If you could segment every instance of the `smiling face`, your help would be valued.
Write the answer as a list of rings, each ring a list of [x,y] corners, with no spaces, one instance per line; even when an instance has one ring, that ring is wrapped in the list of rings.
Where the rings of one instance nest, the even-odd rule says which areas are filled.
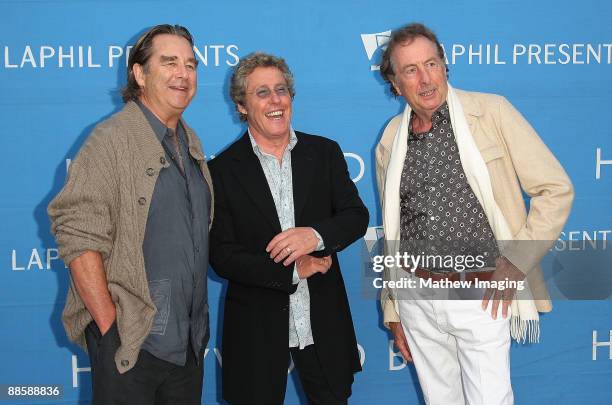
[[[259,67],[246,77],[246,92],[244,105],[238,105],[239,112],[246,115],[250,132],[257,142],[262,141],[277,144],[281,142],[288,141],[290,133],[292,99],[288,89],[287,83],[281,71],[275,67]]]
[[[134,64],[134,75],[141,89],[140,100],[163,122],[169,127],[176,127],[167,124],[176,123],[189,104],[195,94],[197,86],[196,60],[190,42],[181,36],[166,34],[156,35],[153,41],[153,52],[145,66]]]
[[[448,88],[447,77],[444,62],[439,57],[434,43],[424,37],[419,36],[410,42],[396,46],[391,57],[394,74],[392,82],[397,92],[401,95],[420,118],[431,121],[432,114],[446,101]]]

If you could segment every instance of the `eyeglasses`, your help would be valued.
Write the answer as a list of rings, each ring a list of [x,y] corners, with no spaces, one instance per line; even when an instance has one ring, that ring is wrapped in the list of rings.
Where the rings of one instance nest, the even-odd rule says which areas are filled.
[[[272,90],[267,87],[263,87],[259,88],[252,92],[247,92],[247,94],[255,94],[258,98],[262,99],[266,99],[270,97],[273,91],[278,97],[282,97],[289,96],[290,92],[288,87],[285,85],[279,85]]]

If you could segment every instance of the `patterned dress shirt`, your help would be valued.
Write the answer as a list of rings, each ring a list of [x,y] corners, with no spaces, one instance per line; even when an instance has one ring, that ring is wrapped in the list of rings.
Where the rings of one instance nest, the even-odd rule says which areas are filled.
[[[263,152],[257,144],[249,131],[249,137],[255,154],[258,158],[265,174],[275,205],[278,217],[283,231],[295,226],[295,220],[292,177],[291,152],[298,140],[295,132],[291,129],[290,141],[284,152],[280,163],[275,156]],[[298,347],[302,349],[307,346],[314,344],[310,319],[310,296],[306,278],[300,280],[294,265],[293,282],[298,284],[296,291],[290,295],[289,316],[289,347]],[[323,248],[321,237],[317,234],[319,241],[318,251]]]
[[[444,103],[432,116],[432,128],[424,133],[413,133],[412,126],[414,111],[410,121],[407,153],[403,168],[400,186],[400,232],[402,244],[425,254],[448,256],[483,255],[486,260],[486,267],[494,267],[495,259],[499,254],[498,246],[487,218],[482,207],[467,180],[462,165],[450,118],[448,104]],[[452,271],[452,268],[439,267],[428,268],[437,271]]]

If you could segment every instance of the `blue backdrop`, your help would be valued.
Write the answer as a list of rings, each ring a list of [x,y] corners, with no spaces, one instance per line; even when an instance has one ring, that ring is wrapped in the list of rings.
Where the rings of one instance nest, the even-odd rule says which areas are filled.
[[[612,89],[612,4],[599,0],[535,2],[487,0],[461,1],[280,1],[179,1],[1,0],[0,5],[0,140],[2,184],[0,195],[0,384],[58,384],[64,387],[63,398],[48,403],[87,403],[91,395],[87,355],[66,339],[60,320],[69,274],[58,258],[45,208],[64,183],[67,166],[94,125],[122,107],[118,90],[124,84],[128,48],[145,28],[160,23],[178,23],[189,28],[195,39],[199,81],[198,94],[184,115],[201,137],[209,158],[237,138],[243,130],[228,96],[228,76],[240,57],[258,49],[285,57],[297,80],[293,124],[296,129],[333,138],[341,144],[360,193],[371,214],[370,240],[381,222],[375,187],[373,151],[386,121],[402,109],[402,101],[392,98],[379,76],[376,66],[387,31],[410,21],[422,21],[436,30],[448,54],[451,83],[458,88],[504,94],[528,119],[567,170],[576,188],[576,201],[561,239],[606,239],[611,232],[612,143],[607,125]],[[612,391],[612,304],[608,301],[555,301],[555,311],[543,317],[541,344],[512,347],[512,379],[518,404],[609,404]],[[421,399],[414,368],[405,366],[391,348],[375,301],[362,295],[361,241],[340,254],[365,371],[357,375],[350,403],[363,404],[395,400],[416,405]],[[212,336],[205,362],[204,403],[217,403],[221,362],[218,309],[224,284],[211,273],[210,290]],[[290,378],[286,403],[299,403],[294,383]]]

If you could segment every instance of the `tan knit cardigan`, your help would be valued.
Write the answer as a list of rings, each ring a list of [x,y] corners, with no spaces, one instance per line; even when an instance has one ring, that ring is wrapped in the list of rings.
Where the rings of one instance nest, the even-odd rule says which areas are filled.
[[[149,333],[156,310],[149,293],[144,264],[142,248],[149,207],[156,181],[161,169],[169,166],[162,147],[143,113],[136,103],[128,102],[122,110],[96,126],[71,164],[66,184],[57,196],[51,201],[48,210],[60,255],[66,264],[88,250],[100,252],[103,259],[109,290],[117,311],[117,323],[121,344],[115,356],[115,362],[120,373],[126,372],[135,365],[140,347]],[[84,330],[92,318],[71,281],[62,318],[68,337],[73,341],[85,348]],[[191,156],[197,160],[214,198],[211,179],[199,139],[183,121]],[[212,203],[211,212],[211,224],[213,215]]]

